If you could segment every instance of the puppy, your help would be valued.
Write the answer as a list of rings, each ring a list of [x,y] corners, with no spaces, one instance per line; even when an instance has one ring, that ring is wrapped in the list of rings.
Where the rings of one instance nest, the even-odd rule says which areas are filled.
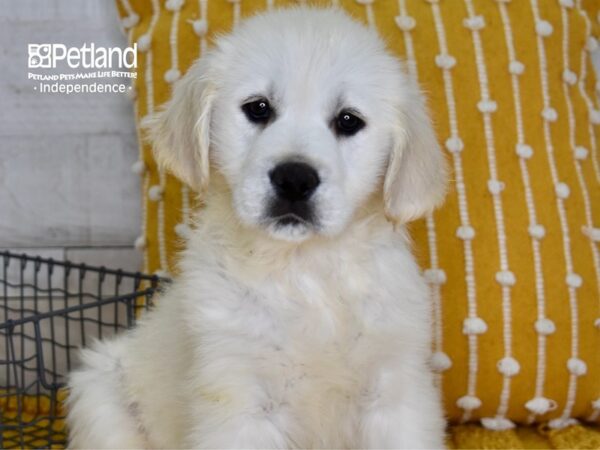
[[[69,423],[71,447],[116,448],[443,448],[444,422],[439,396],[428,367],[430,351],[430,307],[427,288],[412,257],[403,223],[420,217],[442,202],[445,189],[445,165],[419,90],[375,33],[336,9],[298,8],[264,13],[242,23],[231,35],[219,38],[213,50],[195,63],[175,87],[171,101],[148,124],[157,160],[206,199],[180,263],[180,275],[134,331],[82,352],[83,366],[70,377]]]

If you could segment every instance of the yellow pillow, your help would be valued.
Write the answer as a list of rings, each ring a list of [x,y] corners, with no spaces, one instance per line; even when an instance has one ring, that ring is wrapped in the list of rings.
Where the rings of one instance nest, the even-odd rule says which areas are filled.
[[[380,31],[392,50],[403,57],[428,94],[440,142],[446,148],[455,183],[442,210],[411,226],[418,256],[431,289],[435,310],[433,366],[439,371],[448,417],[455,422],[478,420],[489,430],[509,429],[516,423],[546,422],[556,429],[572,423],[572,417],[598,423],[600,411],[600,112],[589,52],[597,43],[590,34],[599,26],[578,1],[519,0],[339,0],[340,6]],[[243,17],[270,7],[299,3],[279,0],[118,0],[123,23],[139,50],[136,110],[140,120],[169,98],[171,85],[210,44],[213,35],[227,31]],[[145,249],[145,271],[170,271],[182,237],[188,233],[194,195],[169,175],[158,171],[146,144],[134,169],[143,176],[144,226],[136,245]],[[589,0],[589,12],[597,14],[596,2]]]

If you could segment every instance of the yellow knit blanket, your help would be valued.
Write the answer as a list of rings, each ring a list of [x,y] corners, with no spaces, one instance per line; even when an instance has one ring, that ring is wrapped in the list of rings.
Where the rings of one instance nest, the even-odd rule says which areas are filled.
[[[448,428],[447,447],[456,449],[600,449],[600,427],[575,425],[563,429],[551,430],[544,426],[532,427],[520,427],[514,430],[504,431],[491,431],[476,425],[455,425]],[[27,396],[21,399],[20,406],[16,396],[4,397],[0,398],[1,427],[5,428],[22,426],[22,429],[3,430],[1,445],[4,449],[23,448],[65,448],[67,435],[64,418],[65,414],[64,401],[67,392],[63,390],[58,393],[56,405],[46,396]]]

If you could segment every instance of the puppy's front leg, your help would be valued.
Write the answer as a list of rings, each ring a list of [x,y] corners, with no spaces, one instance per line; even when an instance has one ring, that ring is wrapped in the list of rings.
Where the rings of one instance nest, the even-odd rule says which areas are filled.
[[[444,440],[445,424],[438,392],[432,381],[432,377],[424,363],[412,368],[407,360],[381,368],[375,376],[368,392],[368,398],[362,419],[362,447],[374,449],[445,449]]]
[[[248,449],[269,448],[289,448],[291,444],[286,437],[284,416],[281,410],[269,396],[266,390],[269,381],[257,375],[250,364],[238,356],[235,361],[221,356],[211,363],[203,362],[196,373],[203,374],[198,382],[193,384],[191,403],[191,421],[186,446],[190,448]]]

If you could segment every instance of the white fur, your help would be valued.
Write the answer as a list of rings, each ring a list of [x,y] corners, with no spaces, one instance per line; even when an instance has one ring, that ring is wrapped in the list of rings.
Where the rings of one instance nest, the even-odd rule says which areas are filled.
[[[404,73],[399,62],[388,54],[378,36],[339,11],[301,8],[266,13],[243,22],[233,34],[219,39],[214,50],[194,65],[175,86],[172,101],[149,124],[158,161],[207,197],[180,263],[180,275],[158,302],[158,306],[133,332],[83,351],[83,367],[72,375],[69,420],[71,447],[310,448],[443,448],[444,422],[439,398],[428,367],[430,351],[430,307],[427,290],[412,256],[402,222],[421,216],[442,200],[445,183],[444,163],[417,87]],[[267,171],[287,158],[305,160],[317,169],[322,182],[313,195],[318,225],[275,226],[264,219],[266,205],[273,194]],[[268,98],[278,113],[275,120],[263,128],[249,123],[239,107],[246,98],[258,95]],[[343,106],[358,109],[368,125],[354,136],[340,138],[330,129],[331,120]]]

